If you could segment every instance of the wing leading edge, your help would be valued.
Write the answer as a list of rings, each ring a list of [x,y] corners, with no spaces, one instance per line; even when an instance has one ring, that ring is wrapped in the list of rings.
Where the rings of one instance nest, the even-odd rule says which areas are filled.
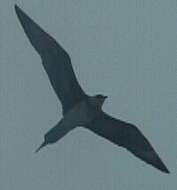
[[[136,126],[133,125],[113,118],[103,112],[102,113],[97,120],[95,120],[87,126],[88,129],[100,136],[103,137],[117,145],[121,146],[125,148],[139,158],[145,162],[166,173],[169,173],[169,171],[162,161],[149,142]]]
[[[67,52],[62,48],[60,44],[47,33],[37,24],[28,16],[16,5],[15,6],[16,13],[25,32],[28,38],[32,45],[42,58],[42,63],[45,70],[49,78],[50,82],[62,104],[63,109],[63,113],[67,112],[71,107],[85,97],[86,95],[79,84],[75,75],[72,67],[70,58]]]

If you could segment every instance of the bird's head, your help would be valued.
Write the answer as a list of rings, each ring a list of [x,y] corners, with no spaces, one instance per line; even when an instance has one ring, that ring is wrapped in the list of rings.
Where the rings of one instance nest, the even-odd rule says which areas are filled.
[[[96,95],[90,98],[90,100],[91,104],[97,108],[101,109],[105,100],[106,100],[107,96],[101,95],[103,94],[100,94]]]

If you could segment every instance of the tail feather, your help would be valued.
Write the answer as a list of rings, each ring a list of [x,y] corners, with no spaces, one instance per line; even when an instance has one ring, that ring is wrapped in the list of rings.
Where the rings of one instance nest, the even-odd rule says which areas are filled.
[[[47,145],[47,142],[44,141],[36,150],[35,153],[38,153],[41,149]]]

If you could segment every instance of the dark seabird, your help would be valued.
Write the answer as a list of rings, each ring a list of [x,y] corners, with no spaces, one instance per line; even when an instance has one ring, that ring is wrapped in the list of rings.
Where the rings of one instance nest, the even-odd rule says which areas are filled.
[[[63,49],[59,43],[47,33],[21,10],[16,4],[15,7],[16,13],[24,30],[32,45],[41,57],[43,66],[47,74],[51,84],[62,105],[63,117],[54,127],[45,134],[43,144],[35,151],[38,152],[42,147],[56,142],[77,126],[82,126],[100,136],[119,146],[123,147],[145,162],[166,173],[169,173],[169,171],[152,146],[139,129],[134,125],[127,122],[116,119],[110,116],[102,110],[102,106],[107,96],[101,95],[89,96],[84,92],[79,84],[72,67],[70,58],[67,52]]]

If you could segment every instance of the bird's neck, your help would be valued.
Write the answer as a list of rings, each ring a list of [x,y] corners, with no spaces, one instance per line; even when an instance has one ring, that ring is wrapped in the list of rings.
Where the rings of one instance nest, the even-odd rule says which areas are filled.
[[[94,97],[89,97],[88,100],[91,106],[92,106],[96,109],[101,111],[102,109],[103,103],[99,101],[99,100]]]

